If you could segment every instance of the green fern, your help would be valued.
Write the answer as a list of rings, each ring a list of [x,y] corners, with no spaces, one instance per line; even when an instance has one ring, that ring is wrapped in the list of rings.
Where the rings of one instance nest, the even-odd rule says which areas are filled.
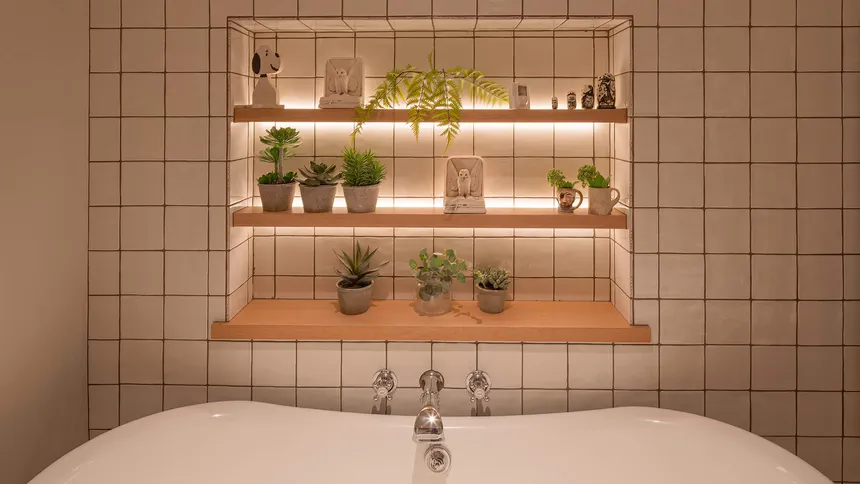
[[[440,136],[446,137],[446,151],[460,131],[460,125],[462,106],[462,95],[467,94],[470,100],[494,106],[508,101],[508,92],[504,87],[493,81],[486,79],[480,71],[464,68],[438,69],[434,66],[432,53],[428,55],[429,71],[421,71],[411,65],[389,72],[365,106],[356,108],[355,128],[351,135],[352,140],[361,132],[363,125],[372,118],[376,109],[393,109],[399,102],[407,106],[407,122],[417,139],[419,132],[419,123],[431,121],[443,128]]]

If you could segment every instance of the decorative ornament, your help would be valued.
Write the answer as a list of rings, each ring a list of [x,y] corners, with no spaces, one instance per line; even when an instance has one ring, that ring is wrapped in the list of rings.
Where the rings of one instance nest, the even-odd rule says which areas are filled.
[[[594,109],[594,90],[592,85],[584,85],[582,92],[582,109]]]
[[[484,159],[478,156],[453,156],[447,158],[446,171],[446,178],[444,198],[444,213],[455,213],[482,214],[487,213],[483,193],[483,177]]]
[[[573,91],[569,91],[567,94],[567,109],[571,110],[572,109],[576,109],[577,105],[576,93]]]
[[[600,77],[598,88],[598,109],[615,109],[615,97],[616,93],[614,75],[606,73]]]
[[[555,96],[553,96],[551,100],[551,106],[554,110],[558,108],[558,98]]]
[[[277,53],[267,45],[261,45],[256,51],[252,59],[252,69],[255,75],[260,76],[253,91],[252,100],[253,106],[258,107],[284,107],[278,104],[277,99],[277,94],[269,79],[269,75],[278,73],[282,70],[281,60],[278,53]]]
[[[324,87],[325,91],[324,96],[319,99],[319,108],[354,108],[361,105],[363,97],[363,86],[364,82],[363,63],[360,58],[332,58],[327,61],[326,66]]]

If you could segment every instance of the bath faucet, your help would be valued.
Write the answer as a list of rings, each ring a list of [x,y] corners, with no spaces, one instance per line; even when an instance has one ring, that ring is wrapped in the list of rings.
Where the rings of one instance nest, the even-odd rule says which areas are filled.
[[[422,408],[419,412],[414,423],[413,441],[417,442],[441,442],[444,440],[442,419],[439,410],[439,395],[444,386],[444,379],[442,374],[434,370],[426,370],[419,378],[419,384],[422,390],[421,398],[422,404]]]

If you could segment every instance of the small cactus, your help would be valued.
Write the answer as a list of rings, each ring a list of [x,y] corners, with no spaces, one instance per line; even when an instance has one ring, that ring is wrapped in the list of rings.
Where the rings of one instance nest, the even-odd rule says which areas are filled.
[[[477,283],[481,288],[491,290],[506,290],[511,281],[511,276],[510,272],[500,267],[488,267],[481,269],[476,269],[474,272],[474,277]]]

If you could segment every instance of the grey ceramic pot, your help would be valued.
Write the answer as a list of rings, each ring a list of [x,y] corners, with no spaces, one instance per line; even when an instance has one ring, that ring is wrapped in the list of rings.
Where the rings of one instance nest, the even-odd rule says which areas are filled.
[[[278,212],[291,210],[294,197],[296,182],[282,184],[258,184],[263,210],[269,212]]]
[[[360,288],[341,288],[341,281],[338,281],[337,285],[338,301],[340,312],[346,315],[356,315],[364,313],[368,310],[371,304],[371,300],[373,281],[370,285]]]
[[[332,210],[337,188],[337,185],[308,186],[304,185],[300,185],[300,189],[304,212],[311,213],[331,212]]]
[[[349,186],[343,185],[342,187],[348,212],[353,213],[367,213],[374,212],[376,208],[379,192],[380,184],[366,186]]]
[[[507,293],[507,290],[494,290],[486,289],[477,284],[476,285],[476,290],[478,305],[482,312],[493,314],[497,314],[504,311]]]
[[[614,188],[596,188],[590,187],[588,191],[589,193],[589,200],[588,213],[595,215],[610,215],[614,206],[617,204],[620,199],[620,191]]]

